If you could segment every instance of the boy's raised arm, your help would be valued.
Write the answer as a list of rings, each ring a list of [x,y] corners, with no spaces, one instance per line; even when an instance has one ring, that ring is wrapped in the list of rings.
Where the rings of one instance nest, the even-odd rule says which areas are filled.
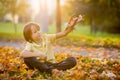
[[[56,37],[57,39],[67,35],[69,33],[74,30],[76,24],[82,20],[82,16],[80,14],[79,17],[72,16],[68,23],[67,27],[65,28],[66,29],[56,34]]]

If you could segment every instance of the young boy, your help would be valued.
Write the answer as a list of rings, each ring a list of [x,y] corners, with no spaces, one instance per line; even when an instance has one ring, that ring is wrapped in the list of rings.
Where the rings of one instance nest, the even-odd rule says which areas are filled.
[[[71,68],[75,66],[76,65],[76,61],[74,57],[69,57],[66,59],[58,63],[55,63],[55,58],[54,54],[52,50],[52,45],[55,41],[55,40],[67,35],[69,33],[73,30],[74,30],[75,26],[78,22],[82,20],[82,16],[80,14],[79,17],[72,17],[69,22],[67,26],[64,31],[54,34],[42,34],[40,31],[40,26],[36,23],[32,22],[25,25],[23,33],[24,35],[24,37],[27,42],[24,50],[21,52],[20,57],[23,57],[24,59],[25,64],[31,69],[37,69],[41,72],[46,72],[50,73],[53,72],[51,71],[55,69],[62,70],[66,70]],[[39,56],[40,61],[37,59]]]

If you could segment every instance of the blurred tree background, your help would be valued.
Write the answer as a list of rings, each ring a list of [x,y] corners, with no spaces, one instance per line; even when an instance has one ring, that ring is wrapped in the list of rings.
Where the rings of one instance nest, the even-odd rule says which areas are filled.
[[[4,38],[8,39],[9,37],[11,38],[16,38],[18,37],[23,39],[22,31],[25,23],[32,21],[37,22],[39,25],[40,23],[41,31],[43,32],[52,33],[59,32],[66,27],[66,25],[69,19],[72,15],[76,15],[77,16],[80,14],[82,14],[84,20],[79,24],[77,26],[76,30],[71,33],[72,34],[79,35],[75,38],[74,36],[74,39],[76,39],[81,36],[94,37],[93,39],[92,37],[93,43],[94,41],[96,36],[98,36],[100,37],[107,33],[109,35],[106,35],[112,37],[112,39],[115,35],[117,38],[119,38],[120,30],[120,0],[34,0],[0,0],[0,39]],[[100,35],[97,35],[97,33],[99,34],[100,32]],[[110,43],[112,43],[115,41],[113,40],[111,41],[114,41]],[[116,35],[117,33],[119,35],[117,36]],[[83,38],[79,38],[79,40],[81,39]],[[90,41],[89,38],[88,41]],[[9,36],[14,36],[12,37]]]
[[[98,31],[104,32],[115,33],[120,33],[120,0],[66,0],[66,6],[65,4],[63,10],[64,14],[68,15],[69,13],[69,15],[76,14],[74,15],[82,14],[84,15],[85,23],[89,25],[90,25],[91,33],[96,33]]]
[[[0,21],[3,22],[5,21],[4,18],[5,16],[9,14],[11,15],[13,24],[14,24],[14,30],[16,34],[17,30],[16,23],[19,23],[31,21],[36,21],[38,22],[42,25],[42,23],[46,26],[49,26],[47,25],[44,24],[50,24],[51,22],[54,23],[56,18],[56,26],[57,26],[56,30],[57,32],[61,31],[61,22],[65,23],[65,21],[67,22],[69,17],[72,15],[77,15],[82,14],[84,18],[84,23],[82,24],[88,25],[90,26],[91,32],[91,33],[95,33],[98,31],[102,32],[115,33],[120,33],[120,0],[58,0],[53,0],[53,4],[57,4],[53,6],[51,4],[50,0],[44,0],[46,1],[40,0],[41,1],[37,0],[35,1],[29,0],[0,0]],[[44,9],[46,10],[41,11],[43,10],[40,11],[40,8],[38,8],[42,5],[35,7],[37,8],[31,8],[36,5],[37,5],[37,3],[44,3],[43,2],[48,4],[43,4],[41,9],[45,8]],[[53,13],[49,14],[49,10],[48,12],[50,5],[52,10],[50,11]],[[37,9],[38,13],[39,14],[34,14],[35,10],[33,9]],[[61,2],[62,2],[64,1],[64,5],[62,6],[61,7]],[[32,4],[35,3],[32,7],[30,4]],[[8,19],[6,21],[10,21],[12,20]],[[39,15],[40,16],[37,16],[35,15]],[[42,19],[40,18],[41,17],[42,17]],[[42,11],[42,13],[40,12]],[[44,18],[44,22],[43,20]],[[48,20],[49,18],[49,22]],[[47,29],[46,31],[48,31]]]
[[[18,15],[19,17],[23,17],[27,18],[28,16],[27,10],[29,6],[26,2],[26,0],[1,0],[0,3],[0,8],[1,6],[0,11],[1,11],[0,14],[0,18],[4,18],[2,17],[5,16],[5,15],[10,13],[12,18],[12,23],[13,21],[15,33],[17,32],[16,22],[17,24],[18,22],[19,21],[15,19],[18,19]],[[7,22],[11,21],[9,20],[11,19],[6,19]]]
[[[91,33],[96,33],[97,31],[113,33],[120,33],[120,14],[120,0],[63,0],[65,1],[64,5],[63,5],[60,10],[60,5],[59,5],[61,0],[56,0],[57,5],[56,8],[57,8],[56,10],[57,16],[56,16],[58,20],[57,19],[57,24],[58,28],[57,29],[56,28],[57,32],[62,31],[60,30],[61,22],[61,16],[64,23],[64,20],[68,20],[69,19],[65,17],[67,16],[70,17],[72,15],[77,15],[82,14],[84,17],[84,24],[89,25],[90,25]],[[11,14],[13,19],[14,27],[15,32],[17,32],[16,22],[18,21],[14,20],[19,16],[19,22],[26,22],[32,20],[30,19],[33,13],[29,13],[34,10],[30,9],[30,5],[27,0],[0,0],[0,18],[2,21],[3,16],[4,16],[9,13]],[[54,17],[55,12],[54,10],[52,17]],[[45,7],[47,5],[46,3]]]

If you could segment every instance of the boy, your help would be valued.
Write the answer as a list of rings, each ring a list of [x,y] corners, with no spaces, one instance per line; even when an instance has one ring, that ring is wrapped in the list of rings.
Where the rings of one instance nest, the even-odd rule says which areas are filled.
[[[32,22],[25,25],[23,33],[24,33],[24,37],[27,42],[24,50],[21,52],[20,57],[23,57],[24,59],[25,64],[31,69],[37,69],[41,72],[46,72],[50,73],[53,72],[51,71],[55,69],[62,70],[66,70],[71,68],[75,66],[76,65],[76,61],[74,57],[69,57],[66,59],[58,63],[55,63],[55,58],[54,54],[52,50],[52,44],[53,44],[55,40],[67,35],[69,33],[73,30],[74,30],[75,26],[78,22],[82,20],[82,16],[80,14],[79,17],[75,17],[73,16],[70,20],[67,26],[64,31],[54,34],[42,34],[40,31],[40,26],[36,23],[34,23]],[[36,58],[39,57],[40,59],[40,61]]]

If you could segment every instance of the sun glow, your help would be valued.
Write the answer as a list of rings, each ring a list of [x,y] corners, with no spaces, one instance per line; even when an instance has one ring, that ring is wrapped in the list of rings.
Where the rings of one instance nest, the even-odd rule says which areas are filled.
[[[29,2],[31,6],[31,8],[34,12],[34,14],[38,13],[39,11],[39,0],[30,0],[30,2]]]
[[[37,14],[40,11],[41,8],[44,8],[45,9],[46,8],[48,11],[49,14],[52,14],[56,8],[56,0],[30,0],[30,3],[33,10],[34,10],[34,14]],[[65,0],[60,0],[60,5],[63,6],[65,2]],[[47,8],[46,7],[47,7]]]

